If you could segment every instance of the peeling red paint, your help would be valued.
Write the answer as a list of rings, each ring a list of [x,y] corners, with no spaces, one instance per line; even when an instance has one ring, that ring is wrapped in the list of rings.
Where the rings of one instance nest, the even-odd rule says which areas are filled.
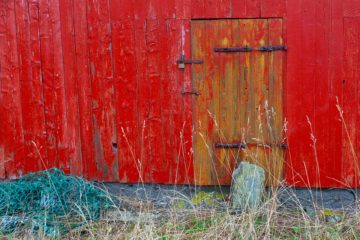
[[[0,178],[11,178],[47,167],[59,167],[71,173],[102,181],[173,183],[194,183],[193,162],[193,95],[181,95],[181,91],[192,91],[191,66],[186,65],[184,70],[179,70],[176,62],[182,53],[187,58],[191,58],[191,45],[190,26],[191,19],[260,18],[282,18],[284,42],[288,47],[283,73],[284,81],[284,117],[287,121],[287,150],[284,168],[286,184],[296,186],[333,187],[356,187],[360,184],[356,172],[359,150],[358,111],[358,74],[356,70],[359,63],[360,7],[356,0],[301,0],[297,1],[283,0],[143,0],[140,5],[137,0],[8,0],[0,2]],[[316,155],[312,147],[309,124],[306,117],[310,119],[316,140]],[[339,118],[337,100],[342,109],[348,132]],[[271,89],[271,79],[263,79],[268,82]]]

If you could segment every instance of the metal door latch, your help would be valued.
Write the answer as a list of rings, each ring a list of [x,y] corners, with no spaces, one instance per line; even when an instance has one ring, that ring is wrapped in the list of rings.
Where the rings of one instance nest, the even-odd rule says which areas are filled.
[[[185,68],[185,64],[201,64],[203,63],[203,59],[185,59],[185,58],[184,54],[181,54],[180,57],[181,58],[177,60],[178,66],[179,69],[183,69]]]

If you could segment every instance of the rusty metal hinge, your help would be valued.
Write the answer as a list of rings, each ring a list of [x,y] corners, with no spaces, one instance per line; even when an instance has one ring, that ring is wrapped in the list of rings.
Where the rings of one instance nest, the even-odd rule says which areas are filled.
[[[283,45],[276,45],[272,46],[262,46],[256,49],[259,51],[271,52],[272,51],[286,51],[287,49],[287,47]]]
[[[247,47],[249,46],[242,47],[238,47],[220,48],[214,48],[214,52],[222,52],[226,53],[233,52],[246,52],[259,51],[263,52],[280,51],[286,51],[287,49],[287,47],[283,45],[275,45],[273,46],[263,46],[255,48]]]
[[[243,47],[237,47],[221,48],[214,48],[214,52],[226,52],[224,53],[231,52],[249,52],[253,51],[253,48],[251,48],[247,46]]]
[[[260,147],[268,148],[272,148],[273,146],[285,149],[289,148],[287,144],[276,144],[258,143],[246,143],[248,144],[242,143],[215,143],[215,148],[227,148],[225,149],[234,148],[239,148],[244,149],[248,146],[255,146],[253,145]]]
[[[233,148],[240,148],[244,149],[246,146],[245,144],[241,143],[232,143],[228,144],[224,143],[216,143],[215,146],[215,148],[224,148],[228,149]]]
[[[203,59],[185,59],[185,58],[184,54],[181,54],[180,57],[181,58],[177,60],[178,66],[180,69],[184,69],[185,68],[185,64],[201,64],[203,63]]]

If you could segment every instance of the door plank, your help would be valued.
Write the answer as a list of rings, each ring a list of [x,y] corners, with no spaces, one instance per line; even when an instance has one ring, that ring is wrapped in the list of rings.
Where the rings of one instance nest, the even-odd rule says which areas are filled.
[[[269,82],[269,105],[267,117],[269,137],[269,142],[276,144],[280,144],[284,143],[283,134],[284,123],[283,122],[283,103],[284,99],[283,92],[283,66],[284,52],[280,51],[267,53],[269,60],[269,70],[268,74]],[[270,185],[279,185],[282,178],[283,169],[284,149],[277,147],[273,147],[270,158],[269,167],[269,171],[272,175],[270,177]],[[284,45],[282,37],[283,27],[281,19],[270,19],[268,24],[269,32],[269,45]]]
[[[192,58],[204,58],[204,64],[196,64],[192,66],[192,76],[193,86],[195,90],[201,94],[195,98],[194,105],[194,113],[195,115],[193,120],[195,129],[194,136],[194,158],[194,176],[195,184],[205,185],[211,181],[209,173],[211,168],[211,162],[207,160],[212,158],[208,156],[208,152],[207,146],[211,144],[208,138],[207,130],[209,121],[207,112],[208,102],[208,98],[207,94],[209,93],[208,85],[205,81],[205,68],[208,64],[208,60],[205,55],[206,50],[208,44],[205,33],[206,25],[205,21],[196,21],[191,24],[192,48]]]
[[[247,86],[245,86],[248,96],[245,107],[246,107],[245,118],[247,122],[246,124],[245,139],[247,147],[243,153],[242,158],[244,161],[248,161],[257,164],[267,170],[267,149],[257,143],[267,142],[264,136],[266,136],[264,125],[265,123],[262,108],[263,108],[264,100],[267,96],[264,90],[265,82],[264,74],[265,72],[265,58],[264,53],[255,51],[250,53],[250,58],[247,62],[247,67],[250,73],[249,79],[247,81]],[[267,20],[248,20],[241,31],[247,33],[248,33],[248,38],[244,39],[244,46],[249,46],[254,47],[263,45],[267,45]]]

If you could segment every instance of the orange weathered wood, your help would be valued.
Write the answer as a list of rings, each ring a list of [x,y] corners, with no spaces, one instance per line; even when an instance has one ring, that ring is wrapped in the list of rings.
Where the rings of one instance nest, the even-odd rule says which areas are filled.
[[[207,109],[209,108],[208,100],[209,98],[208,81],[205,77],[206,71],[209,67],[209,59],[205,54],[209,48],[206,39],[207,39],[206,30],[206,22],[202,21],[194,21],[191,25],[192,57],[202,59],[204,60],[204,64],[198,64],[192,65],[192,80],[193,89],[200,94],[194,100],[194,115],[193,119],[194,123],[194,172],[195,183],[200,184],[205,184],[211,181],[209,174],[212,168],[211,162],[207,161],[209,152],[211,154],[208,149],[210,143],[208,134],[209,114]]]
[[[268,142],[275,144],[286,144],[284,118],[284,101],[285,97],[284,90],[284,65],[286,58],[285,52],[279,51],[267,53],[268,77],[268,85],[267,85],[269,94],[268,101],[268,105],[265,110],[268,135]],[[270,182],[273,185],[277,185],[281,183],[278,181],[283,179],[283,170],[285,153],[285,149],[278,147],[274,147],[269,157],[269,170],[272,174]],[[269,39],[268,45],[286,45],[283,34],[283,21],[280,19],[268,19]]]
[[[276,185],[281,179],[282,175],[283,151],[276,146],[281,133],[283,116],[282,93],[282,73],[283,55],[277,53],[275,59],[273,53],[255,51],[259,47],[269,45],[269,32],[271,32],[272,43],[282,45],[282,20],[272,20],[270,27],[267,20],[228,20],[206,21],[194,21],[192,25],[193,51],[193,56],[204,59],[204,67],[198,66],[193,68],[193,76],[194,84],[200,95],[196,98],[194,115],[195,125],[194,155],[195,181],[200,184],[216,185],[230,184],[232,171],[236,163],[241,159],[256,163],[263,167],[268,173],[268,185]],[[238,52],[232,53],[214,52],[214,47],[240,47],[240,46],[253,48],[253,52]],[[242,143],[247,145],[245,150],[238,149],[214,148],[217,143],[229,144],[234,143]],[[269,116],[274,108],[279,112],[278,124]],[[268,136],[273,128],[275,132],[272,137]],[[206,41],[202,40],[205,35]]]
[[[234,120],[232,112],[233,104],[229,104],[232,100],[234,79],[232,79],[232,54],[212,53],[218,74],[214,74],[213,79],[213,86],[214,86],[212,98],[214,109],[212,114],[216,121],[215,125],[214,136],[211,140],[216,143],[225,143],[232,142],[232,134],[233,130],[232,128]],[[219,185],[229,181],[229,174],[231,171],[232,158],[230,156],[231,151],[227,149],[218,149],[214,148],[214,167],[215,173],[213,177]],[[229,47],[232,43],[232,34],[231,21],[222,21],[215,24],[214,25],[216,36],[212,41],[212,47]]]
[[[286,184],[291,186],[338,187],[358,186],[355,156],[360,150],[358,142],[359,130],[346,132],[345,123],[350,129],[358,128],[358,112],[354,106],[358,98],[357,66],[358,50],[354,43],[358,40],[360,8],[357,0],[211,0],[207,1],[191,0],[142,0],[140,5],[137,0],[34,0],[28,1],[9,0],[0,2],[0,177],[16,178],[23,174],[45,167],[59,167],[66,171],[89,178],[107,181],[177,183],[194,183],[194,170],[198,182],[217,181],[215,170],[224,174],[221,181],[228,182],[227,170],[219,163],[225,162],[230,169],[238,149],[214,149],[213,142],[226,140],[254,143],[252,137],[273,143],[282,140],[290,146],[287,150],[273,149],[266,151],[256,146],[248,148],[250,153],[263,155],[262,164],[278,171],[275,175],[280,175],[281,169],[272,159],[272,152],[285,153],[284,172]],[[186,65],[184,69],[179,69],[176,62],[182,52],[187,59],[192,57],[190,32],[194,32],[190,24],[194,21],[224,22],[220,28],[209,26],[203,42],[206,49],[231,28],[231,41],[238,41],[235,45],[245,45],[244,40],[261,36],[256,21],[268,21],[268,44],[281,44],[277,36],[282,32],[283,43],[288,46],[288,52],[215,54],[201,53],[211,62],[200,65]],[[286,119],[287,132],[283,134],[276,133],[267,126],[260,137],[256,126],[269,120],[262,108],[258,123],[253,110],[267,98],[269,109],[283,107],[282,116],[269,121],[280,132],[281,118]],[[203,119],[207,145],[199,146],[199,135],[193,130],[200,126],[196,120],[198,113]],[[192,84],[191,68],[205,68],[204,81]],[[204,163],[197,160],[197,147],[203,147],[202,153],[207,152],[214,162]],[[199,86],[209,92],[202,96],[180,93],[191,91]],[[128,147],[120,126],[128,126],[126,134],[132,148]],[[341,121],[337,103],[342,108],[345,122]],[[235,79],[238,74],[239,82],[230,82],[226,79]],[[208,104],[203,109],[198,107],[199,103]],[[233,87],[228,99],[225,93]],[[231,99],[237,103],[228,108]],[[278,78],[273,75],[282,76],[283,86]],[[262,79],[254,84],[250,79]],[[205,169],[208,174],[197,175]],[[274,97],[283,94],[283,100]],[[218,129],[223,129],[223,138]],[[240,29],[233,29],[239,23]],[[229,117],[233,110],[234,118]],[[240,35],[234,38],[236,31]]]

